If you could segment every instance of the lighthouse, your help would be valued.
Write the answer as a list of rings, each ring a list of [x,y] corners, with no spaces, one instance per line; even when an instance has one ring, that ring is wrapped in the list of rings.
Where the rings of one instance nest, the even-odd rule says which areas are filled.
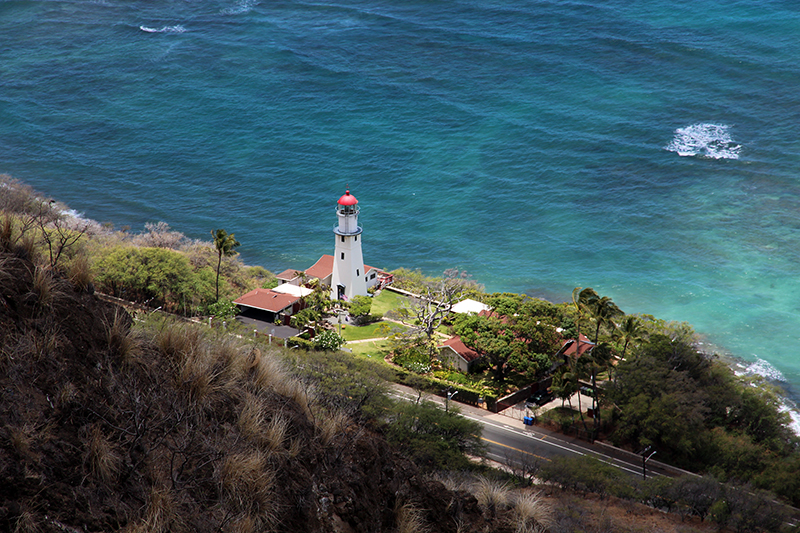
[[[331,299],[351,300],[355,295],[367,295],[367,286],[361,246],[361,239],[362,229],[358,224],[359,207],[357,199],[348,191],[339,199],[336,208],[338,223],[333,230],[335,237],[335,246],[334,261],[331,284]]]

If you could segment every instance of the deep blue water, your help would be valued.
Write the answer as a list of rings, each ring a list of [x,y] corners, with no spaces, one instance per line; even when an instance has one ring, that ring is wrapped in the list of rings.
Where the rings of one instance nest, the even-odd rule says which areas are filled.
[[[565,301],[575,286],[590,286],[614,299],[623,310],[690,322],[712,342],[786,385],[796,396],[800,388],[800,131],[800,7],[790,1],[642,0],[527,1],[439,0],[304,2],[300,1],[66,0],[62,1],[0,1],[0,169],[61,200],[89,218],[137,228],[161,220],[192,237],[205,238],[218,226],[236,233],[245,261],[275,270],[309,267],[321,254],[333,252],[334,203],[348,185],[361,203],[365,262],[383,268],[418,267],[433,275],[453,266],[467,270],[490,290],[509,290]]]

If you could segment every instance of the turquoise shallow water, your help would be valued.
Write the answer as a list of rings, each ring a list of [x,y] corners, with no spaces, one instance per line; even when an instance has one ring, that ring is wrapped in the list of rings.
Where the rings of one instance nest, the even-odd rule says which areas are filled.
[[[712,0],[623,2],[618,0],[552,1],[270,1],[0,1],[0,169],[65,202],[89,218],[137,228],[160,219],[192,237],[205,238],[218,226],[237,233],[245,260],[275,270],[310,266],[321,253],[331,253],[334,203],[348,185],[361,202],[365,261],[386,268],[412,265],[434,275],[452,266],[466,269],[491,290],[511,290],[565,301],[574,286],[591,286],[614,299],[626,312],[647,312],[663,318],[689,321],[711,341],[797,393],[800,389],[800,261],[800,147],[797,134],[800,115],[800,9],[790,2],[757,0],[720,4]]]

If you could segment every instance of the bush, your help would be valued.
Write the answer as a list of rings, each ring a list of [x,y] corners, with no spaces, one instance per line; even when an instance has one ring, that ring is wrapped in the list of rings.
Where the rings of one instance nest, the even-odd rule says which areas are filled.
[[[326,330],[316,336],[313,341],[315,347],[317,350],[338,351],[344,344],[346,340],[333,330]]]
[[[412,372],[419,374],[425,374],[430,372],[431,366],[429,356],[423,347],[415,345],[407,345],[396,348],[393,358],[394,363]]]
[[[419,404],[399,403],[387,416],[388,423],[386,430],[388,439],[406,452],[416,464],[429,471],[445,469],[467,469],[472,466],[465,455],[482,456],[485,450],[481,440],[481,424],[464,418],[451,409],[449,413],[442,410],[431,402],[423,402]]]

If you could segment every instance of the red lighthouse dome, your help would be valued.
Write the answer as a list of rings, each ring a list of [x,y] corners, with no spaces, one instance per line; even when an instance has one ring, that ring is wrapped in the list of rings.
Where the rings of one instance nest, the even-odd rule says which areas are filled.
[[[358,203],[357,199],[352,195],[350,193],[348,189],[345,194],[338,200],[338,204],[344,206],[353,206]]]

